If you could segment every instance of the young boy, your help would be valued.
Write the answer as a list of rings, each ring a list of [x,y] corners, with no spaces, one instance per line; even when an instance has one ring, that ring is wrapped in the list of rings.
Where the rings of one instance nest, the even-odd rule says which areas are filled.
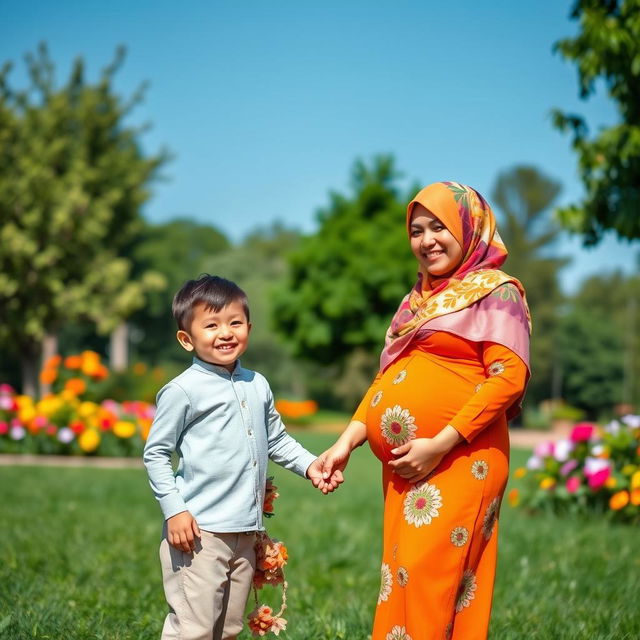
[[[216,276],[205,275],[184,285],[174,297],[172,310],[178,326],[177,339],[186,350],[194,353],[193,364],[161,389],[157,397],[157,410],[144,451],[144,461],[152,488],[166,519],[160,553],[165,594],[170,608],[163,627],[162,640],[232,640],[240,633],[255,566],[255,533],[263,529],[262,516],[268,459],[309,479],[325,492],[336,488],[341,479],[322,480],[322,463],[287,434],[277,411],[269,385],[262,375],[241,367],[239,358],[247,348],[251,328],[247,296],[235,283]],[[175,478],[170,458],[175,451],[179,462]]]

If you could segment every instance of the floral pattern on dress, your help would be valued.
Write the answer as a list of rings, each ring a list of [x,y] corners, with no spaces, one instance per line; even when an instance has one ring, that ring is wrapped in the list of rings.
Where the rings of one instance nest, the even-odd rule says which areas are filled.
[[[483,385],[483,383],[480,383],[476,385],[474,389],[475,393],[478,393],[482,387]]]
[[[392,590],[392,582],[393,582],[391,570],[388,564],[382,562],[381,569],[381,581],[379,594],[378,601],[378,605],[382,602],[387,601]]]
[[[407,569],[403,567],[399,567],[396,573],[396,578],[399,586],[404,587],[408,584],[409,576]]]
[[[471,472],[474,477],[479,480],[483,480],[487,477],[489,468],[487,463],[483,460],[477,460],[472,463]]]
[[[379,403],[383,396],[383,392],[382,391],[378,391],[373,397],[371,401],[371,407],[376,407]]]
[[[396,376],[393,381],[394,386],[395,385],[399,384],[403,381],[404,381],[407,375],[407,370],[403,368]]]
[[[455,528],[451,531],[450,538],[451,543],[456,547],[460,547],[464,546],[467,542],[469,537],[469,532],[464,526],[460,526]]]
[[[494,361],[489,365],[487,369],[488,375],[492,377],[494,376],[501,375],[505,370],[505,364],[501,361]]]
[[[406,630],[405,626],[395,625],[391,630],[386,636],[385,640],[412,640]]]
[[[387,408],[382,416],[380,426],[383,436],[387,443],[395,447],[402,445],[416,437],[414,432],[418,429],[415,424],[415,418],[411,415],[407,409],[402,409],[400,405],[396,405],[392,408]]]
[[[450,621],[446,626],[445,631],[445,640],[451,640],[452,636],[453,629],[453,625]]]
[[[500,503],[500,498],[496,497],[491,501],[486,510],[483,522],[482,531],[486,540],[489,540],[493,532],[498,515]]]
[[[477,587],[477,583],[476,578],[472,570],[467,569],[464,573],[458,589],[458,593],[456,603],[456,612],[459,613],[465,608],[470,606],[471,602],[474,598]]]
[[[442,499],[440,491],[436,486],[425,481],[415,485],[407,494],[404,501],[404,516],[407,523],[413,525],[417,528],[424,525],[429,525],[433,519],[439,515],[439,510],[442,506]]]

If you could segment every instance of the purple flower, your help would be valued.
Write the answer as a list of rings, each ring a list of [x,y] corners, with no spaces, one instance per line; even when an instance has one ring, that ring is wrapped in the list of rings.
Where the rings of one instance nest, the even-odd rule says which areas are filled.
[[[578,460],[572,459],[566,462],[561,466],[560,470],[560,474],[565,477],[575,469],[578,467]]]

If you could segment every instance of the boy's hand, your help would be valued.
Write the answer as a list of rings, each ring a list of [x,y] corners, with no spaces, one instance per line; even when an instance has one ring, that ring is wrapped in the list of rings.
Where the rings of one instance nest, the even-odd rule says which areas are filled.
[[[186,553],[191,553],[195,548],[195,537],[201,538],[201,533],[196,521],[188,511],[183,511],[167,519],[167,535],[168,541],[173,547]]]
[[[317,488],[325,494],[335,491],[344,480],[341,472],[334,472],[329,478],[324,478],[323,475],[324,460],[322,456],[317,458],[309,467],[307,470],[307,476],[315,487]]]

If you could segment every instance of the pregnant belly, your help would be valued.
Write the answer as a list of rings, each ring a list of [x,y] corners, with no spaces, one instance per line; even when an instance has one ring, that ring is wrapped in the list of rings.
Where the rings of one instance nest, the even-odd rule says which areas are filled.
[[[464,366],[423,354],[404,357],[389,367],[377,383],[367,413],[367,437],[373,453],[381,460],[385,462],[394,458],[390,450],[415,438],[435,436],[465,404],[475,392],[476,386],[485,379],[481,366]]]

